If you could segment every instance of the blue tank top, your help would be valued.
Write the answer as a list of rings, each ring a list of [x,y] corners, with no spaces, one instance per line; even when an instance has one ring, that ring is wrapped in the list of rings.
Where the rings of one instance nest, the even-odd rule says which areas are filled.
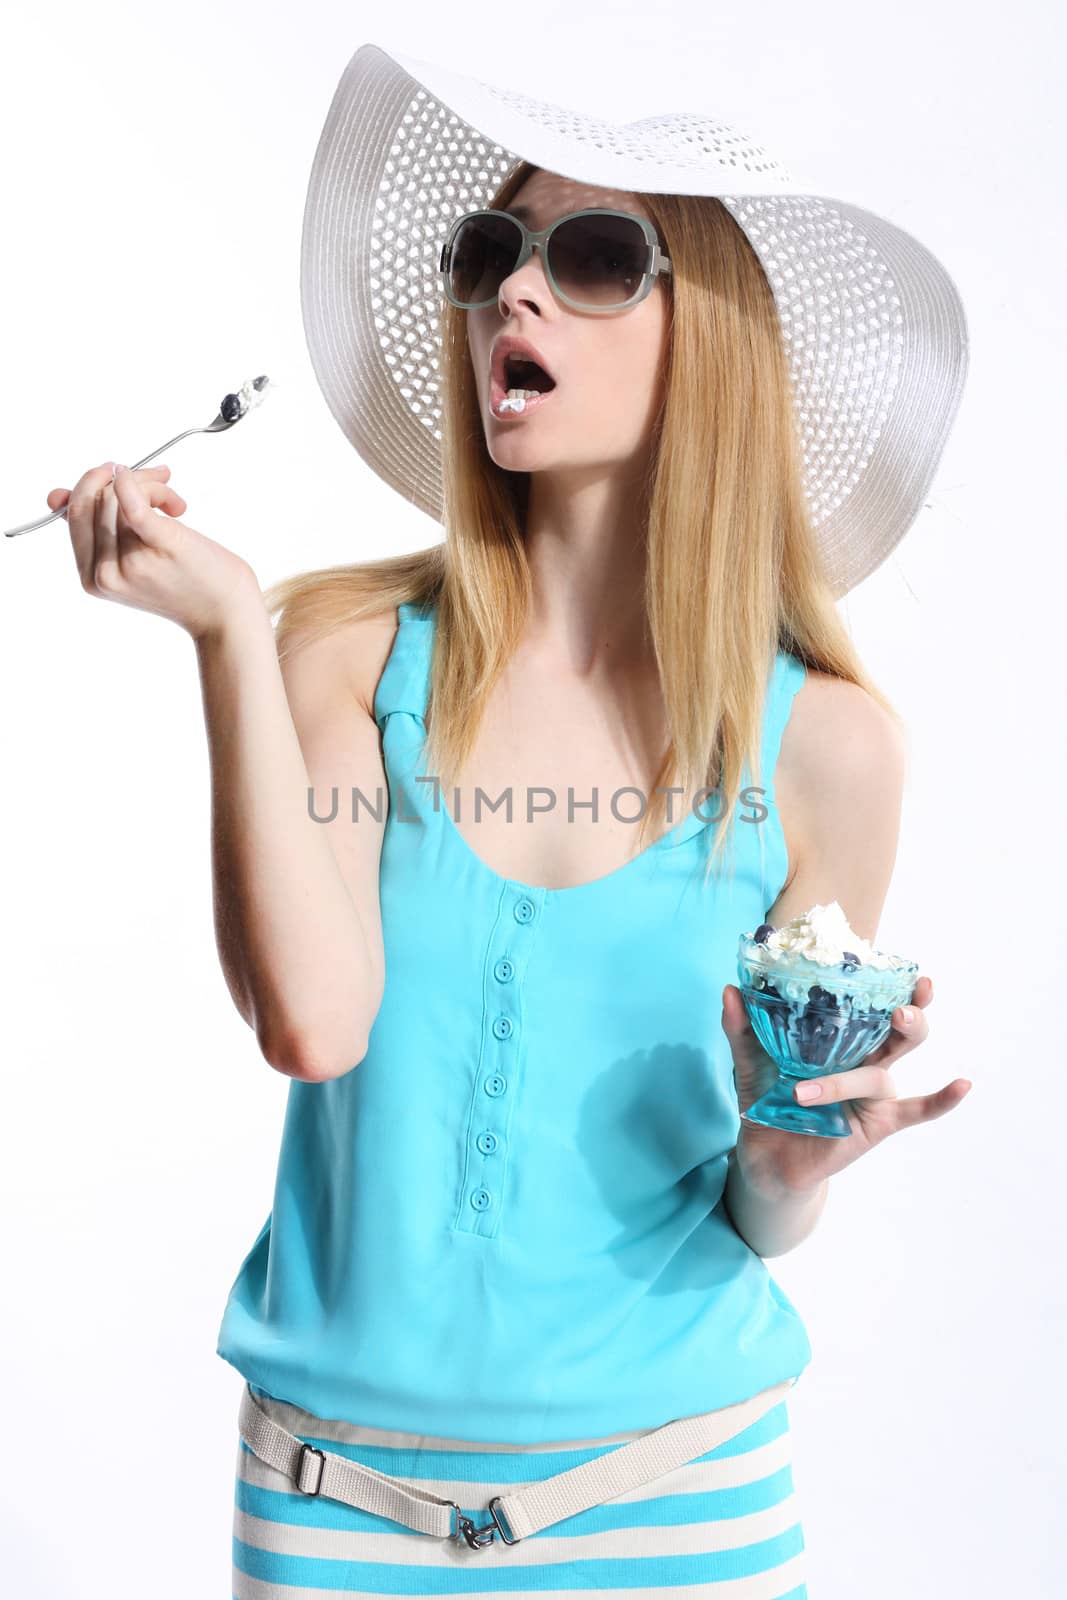
[[[714,796],[616,871],[580,886],[549,890],[497,875],[468,845],[422,765],[435,610],[402,603],[397,633],[373,701],[391,797],[379,868],[386,985],[364,1059],[345,1075],[320,1084],[290,1082],[272,1210],[239,1270],[225,1307],[216,1350],[257,1389],[323,1417],[390,1429],[513,1445],[602,1436],[728,1405],[802,1372],[812,1354],[801,1316],[725,1214],[726,1161],[740,1128],[730,1049],[720,1021],[723,984],[736,981],[737,937],[762,923],[785,882],[788,861],[772,789],[777,753],[804,664],[779,651],[768,684],[761,738],[762,792],[737,817],[733,881],[720,860],[704,885],[703,831],[716,823]]]

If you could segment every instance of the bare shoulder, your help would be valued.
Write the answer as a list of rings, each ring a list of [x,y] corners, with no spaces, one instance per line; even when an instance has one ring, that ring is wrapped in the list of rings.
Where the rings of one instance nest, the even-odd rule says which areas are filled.
[[[838,777],[847,781],[851,774],[861,774],[873,761],[880,770],[906,762],[906,743],[900,725],[859,684],[808,668],[803,685],[798,689],[782,736],[778,770],[793,787],[806,784],[811,789]]]
[[[810,669],[796,694],[783,734],[775,776],[775,791],[790,863],[789,877],[778,903],[778,916],[784,921],[815,904],[838,899],[858,933],[873,937],[895,861],[908,756],[905,734],[898,722],[859,685]]]
[[[318,638],[296,632],[281,662],[287,689],[309,702],[315,700],[324,705],[334,704],[339,696],[350,697],[372,719],[375,693],[395,638],[398,624],[397,608],[392,606],[345,623]]]

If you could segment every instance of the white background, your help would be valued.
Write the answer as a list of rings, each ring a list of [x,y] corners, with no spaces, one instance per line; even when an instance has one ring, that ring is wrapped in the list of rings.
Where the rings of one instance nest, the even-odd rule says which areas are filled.
[[[0,53],[3,178],[1,526],[44,514],[46,493],[108,458],[129,462],[215,414],[222,395],[262,371],[283,387],[231,435],[191,437],[167,456],[190,523],[249,558],[263,585],[297,570],[426,546],[441,530],[382,485],[348,445],[318,391],[305,350],[299,302],[300,231],[307,176],[329,103],[348,58],[367,39],[620,120],[681,108],[716,113],[759,138],[811,187],[886,213],[938,252],[961,288],[973,342],[968,386],[927,505],[892,559],[840,604],[866,662],[910,724],[912,756],[899,858],[878,941],[915,955],[936,986],[928,1041],[894,1072],[901,1095],[973,1078],[971,1095],[947,1117],[901,1134],[836,1178],[816,1233],[770,1268],[804,1315],[816,1356],[789,1400],[813,1600],[922,1600],[1062,1594],[1063,1398],[1062,1093],[1063,737],[1063,105],[1058,7],[1022,0],[1005,9],[908,1],[878,10],[847,3],[650,5],[501,7],[203,4],[177,8],[21,3],[7,8]],[[240,1376],[214,1353],[229,1284],[268,1213],[288,1081],[268,1068],[229,998],[215,955],[210,898],[208,770],[194,648],[175,625],[83,594],[63,521],[0,545],[4,703],[4,1288],[0,1570],[18,1599],[166,1600],[227,1595]]]

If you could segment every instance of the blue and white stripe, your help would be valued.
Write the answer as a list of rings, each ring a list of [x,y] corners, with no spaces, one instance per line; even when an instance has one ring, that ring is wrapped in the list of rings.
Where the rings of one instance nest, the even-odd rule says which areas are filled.
[[[793,1482],[787,1401],[783,1400],[752,1425],[708,1453],[641,1486],[508,1546],[497,1537],[484,1550],[412,1531],[403,1524],[327,1498],[304,1496],[287,1477],[259,1460],[239,1435],[233,1531],[232,1600],[323,1600],[334,1597],[507,1594],[513,1600],[550,1594],[572,1600],[600,1600],[607,1593],[680,1600],[807,1600],[803,1531]],[[644,1428],[603,1438],[526,1446],[482,1444],[319,1419],[256,1390],[264,1409],[302,1440],[455,1501],[480,1526],[490,1520],[486,1508],[492,1495],[569,1470],[650,1431]]]

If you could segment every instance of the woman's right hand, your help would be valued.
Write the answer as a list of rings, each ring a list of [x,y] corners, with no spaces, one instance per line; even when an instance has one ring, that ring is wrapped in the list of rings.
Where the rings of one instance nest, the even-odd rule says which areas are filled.
[[[231,609],[250,593],[261,594],[256,576],[247,561],[176,518],[187,509],[185,500],[168,484],[170,469],[165,465],[119,471],[113,482],[111,462],[86,472],[71,490],[53,488],[46,500],[52,511],[67,505],[68,528],[82,586],[87,593],[171,619],[197,640],[220,628]]]

